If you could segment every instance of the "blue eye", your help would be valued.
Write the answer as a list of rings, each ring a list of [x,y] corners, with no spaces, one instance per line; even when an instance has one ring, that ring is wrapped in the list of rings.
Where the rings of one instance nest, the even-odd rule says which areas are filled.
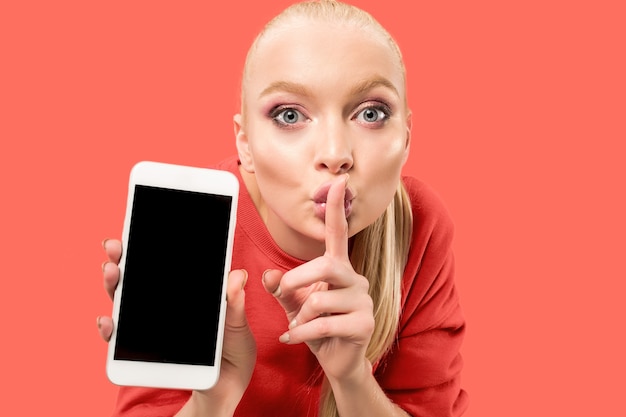
[[[275,121],[280,124],[287,125],[291,125],[295,124],[303,119],[304,117],[302,113],[292,108],[288,108],[281,110],[272,116]]]
[[[356,118],[357,121],[368,123],[381,123],[385,120],[389,118],[389,112],[384,109],[380,107],[373,106],[369,106],[360,111],[357,115]]]

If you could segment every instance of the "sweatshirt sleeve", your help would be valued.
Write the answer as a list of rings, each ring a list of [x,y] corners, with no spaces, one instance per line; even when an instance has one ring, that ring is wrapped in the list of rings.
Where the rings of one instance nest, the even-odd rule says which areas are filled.
[[[393,401],[413,416],[454,417],[462,415],[468,406],[468,395],[461,387],[460,374],[463,365],[460,350],[465,330],[465,323],[454,282],[454,259],[452,251],[453,224],[448,213],[440,199],[424,184],[412,178],[405,178],[405,186],[411,198],[413,209],[413,234],[409,258],[403,278],[402,309],[397,342],[376,369],[376,376],[382,388]]]

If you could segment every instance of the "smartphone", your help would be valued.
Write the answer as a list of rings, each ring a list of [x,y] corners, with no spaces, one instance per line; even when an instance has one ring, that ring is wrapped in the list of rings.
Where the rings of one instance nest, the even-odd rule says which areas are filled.
[[[181,389],[208,389],[216,383],[219,377],[226,307],[226,280],[230,269],[238,198],[239,182],[231,172],[144,161],[133,166],[130,175],[128,197],[122,237],[122,256],[120,262],[120,279],[114,295],[112,316],[114,327],[107,354],[107,376],[114,384],[121,385]]]

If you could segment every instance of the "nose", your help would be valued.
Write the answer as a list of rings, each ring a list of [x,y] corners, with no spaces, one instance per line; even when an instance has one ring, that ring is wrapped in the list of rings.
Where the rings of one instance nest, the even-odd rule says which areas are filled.
[[[354,163],[353,156],[352,141],[347,131],[340,126],[330,127],[328,126],[321,131],[316,141],[315,165],[318,170],[327,170],[333,174],[340,174],[348,172],[352,167]]]

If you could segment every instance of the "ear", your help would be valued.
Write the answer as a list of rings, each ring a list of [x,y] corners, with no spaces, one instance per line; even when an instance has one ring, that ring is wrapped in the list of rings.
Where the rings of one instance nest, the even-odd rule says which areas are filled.
[[[241,114],[236,114],[233,119],[236,144],[237,149],[239,158],[242,166],[246,171],[251,173],[254,172],[254,167],[252,155],[250,148],[248,139],[247,135],[244,130],[242,122],[242,118]]]
[[[406,117],[406,132],[405,147],[403,159],[403,165],[407,160],[409,155],[411,140],[412,118],[412,114],[409,110]]]

